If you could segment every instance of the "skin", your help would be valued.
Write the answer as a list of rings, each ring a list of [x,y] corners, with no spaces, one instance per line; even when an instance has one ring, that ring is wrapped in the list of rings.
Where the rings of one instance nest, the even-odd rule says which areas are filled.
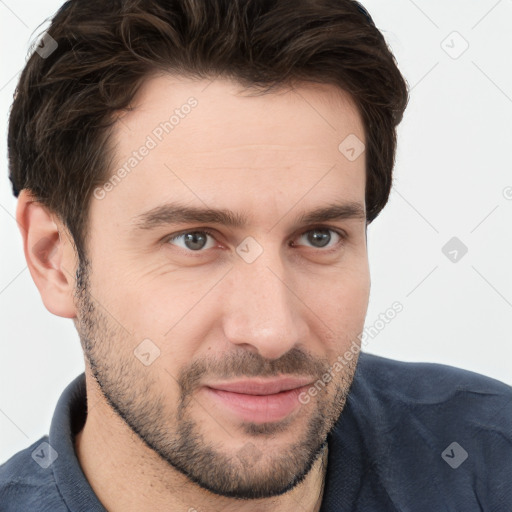
[[[307,376],[316,382],[363,331],[370,290],[365,219],[330,220],[320,224],[326,247],[311,235],[319,225],[297,224],[297,216],[333,201],[365,202],[365,154],[350,162],[337,148],[350,133],[365,141],[362,120],[349,96],[334,86],[308,83],[260,96],[250,96],[226,79],[196,81],[169,75],[149,77],[134,100],[134,109],[122,115],[113,132],[116,160],[113,169],[118,169],[172,111],[194,96],[199,104],[103,199],[91,199],[87,243],[88,267],[81,268],[82,282],[75,282],[78,263],[69,234],[58,217],[36,202],[25,189],[19,197],[17,215],[29,269],[48,311],[74,321],[84,352],[88,409],[86,424],[74,441],[78,459],[96,495],[109,511],[320,511],[327,459],[326,437],[343,409],[358,357],[334,373],[331,381],[306,404],[302,404],[282,421],[253,424],[213,401],[202,386],[216,381],[282,375]],[[248,215],[248,225],[235,228],[216,223],[163,225],[149,231],[136,231],[134,218],[150,208],[177,199],[189,206],[225,208]],[[236,248],[250,235],[264,251],[250,264],[236,252]],[[145,338],[161,351],[150,365],[143,364],[133,353]],[[169,242],[169,236],[209,228],[214,235],[199,235],[195,246],[182,237]],[[344,232],[344,241],[331,229]]]

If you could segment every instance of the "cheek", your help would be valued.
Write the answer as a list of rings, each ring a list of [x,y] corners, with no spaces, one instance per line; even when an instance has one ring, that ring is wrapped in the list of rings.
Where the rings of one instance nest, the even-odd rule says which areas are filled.
[[[159,352],[157,366],[162,365],[169,371],[173,371],[189,363],[204,343],[215,322],[221,315],[219,297],[209,291],[218,279],[210,274],[209,279],[191,279],[190,275],[186,278],[177,271],[160,276],[150,275],[145,276],[125,274],[123,280],[119,275],[112,278],[112,282],[117,281],[118,285],[113,287],[114,292],[110,306],[111,313],[131,334],[130,339],[134,349],[144,340],[150,340]]]
[[[194,303],[198,302],[201,286],[195,286],[190,277],[185,279],[178,269],[170,268],[163,271],[151,267],[151,263],[143,266],[127,262],[123,263],[119,257],[117,265],[111,266],[109,260],[105,260],[94,267],[95,296],[110,313],[130,332],[136,331],[140,334],[149,334],[148,330],[153,334],[157,333],[161,335],[167,332],[180,318],[184,316]]]
[[[363,330],[368,306],[370,285],[369,274],[364,271],[340,273],[327,280],[313,280],[304,292],[303,296],[308,298],[303,302],[315,313],[310,318],[315,324],[314,328],[322,338],[323,349],[329,353],[329,357],[334,359],[354,343],[360,344],[359,335]]]
[[[158,276],[150,275],[147,279],[143,277],[132,284],[134,290],[126,290],[132,297],[132,318],[136,318],[145,325],[161,334],[170,336],[175,331],[181,332],[188,329],[191,333],[206,320],[212,310],[219,306],[219,293],[214,287],[220,278],[212,271],[208,275],[204,272],[182,272],[178,270]]]
[[[302,296],[306,304],[314,306],[315,312],[319,312],[338,320],[342,318],[358,322],[365,316],[369,300],[370,280],[367,266],[363,264],[359,267],[352,267],[338,268],[322,274],[309,275],[303,275],[298,281]]]

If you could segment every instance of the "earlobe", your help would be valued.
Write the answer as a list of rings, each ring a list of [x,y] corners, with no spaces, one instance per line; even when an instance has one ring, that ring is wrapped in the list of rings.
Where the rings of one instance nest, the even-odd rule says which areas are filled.
[[[46,308],[55,315],[67,318],[76,318],[76,310],[73,299],[74,285],[74,272],[76,265],[76,259],[73,247],[65,233],[64,227],[53,213],[40,203],[26,190],[22,190],[19,195],[16,213],[16,218],[23,240],[24,253],[31,276],[40,293],[41,297]]]

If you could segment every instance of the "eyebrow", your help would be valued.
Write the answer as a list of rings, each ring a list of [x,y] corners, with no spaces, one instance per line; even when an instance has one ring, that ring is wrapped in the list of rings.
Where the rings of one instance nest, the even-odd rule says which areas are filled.
[[[227,209],[217,209],[187,206],[179,203],[166,203],[151,209],[135,217],[133,221],[136,231],[152,230],[165,225],[172,225],[186,223],[218,224],[233,228],[242,228],[248,224],[248,218],[243,214]],[[349,219],[366,220],[366,214],[364,206],[358,202],[346,202],[342,203],[331,203],[302,214],[296,219],[296,223],[305,225],[323,222]]]

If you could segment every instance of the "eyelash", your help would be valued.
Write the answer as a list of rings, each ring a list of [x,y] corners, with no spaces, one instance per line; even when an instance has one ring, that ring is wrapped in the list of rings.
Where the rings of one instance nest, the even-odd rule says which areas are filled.
[[[346,241],[347,237],[345,232],[326,226],[314,226],[302,232],[298,236],[299,238],[305,234],[316,230],[323,231],[330,231],[336,233],[340,238],[339,242],[329,249],[316,248],[317,250],[328,254],[338,249]],[[181,237],[186,234],[193,233],[199,233],[206,234],[215,239],[215,232],[207,228],[199,228],[195,229],[191,229],[165,237],[163,240],[164,243],[168,243]],[[184,249],[188,253],[198,255],[206,251],[204,250],[193,251]]]

